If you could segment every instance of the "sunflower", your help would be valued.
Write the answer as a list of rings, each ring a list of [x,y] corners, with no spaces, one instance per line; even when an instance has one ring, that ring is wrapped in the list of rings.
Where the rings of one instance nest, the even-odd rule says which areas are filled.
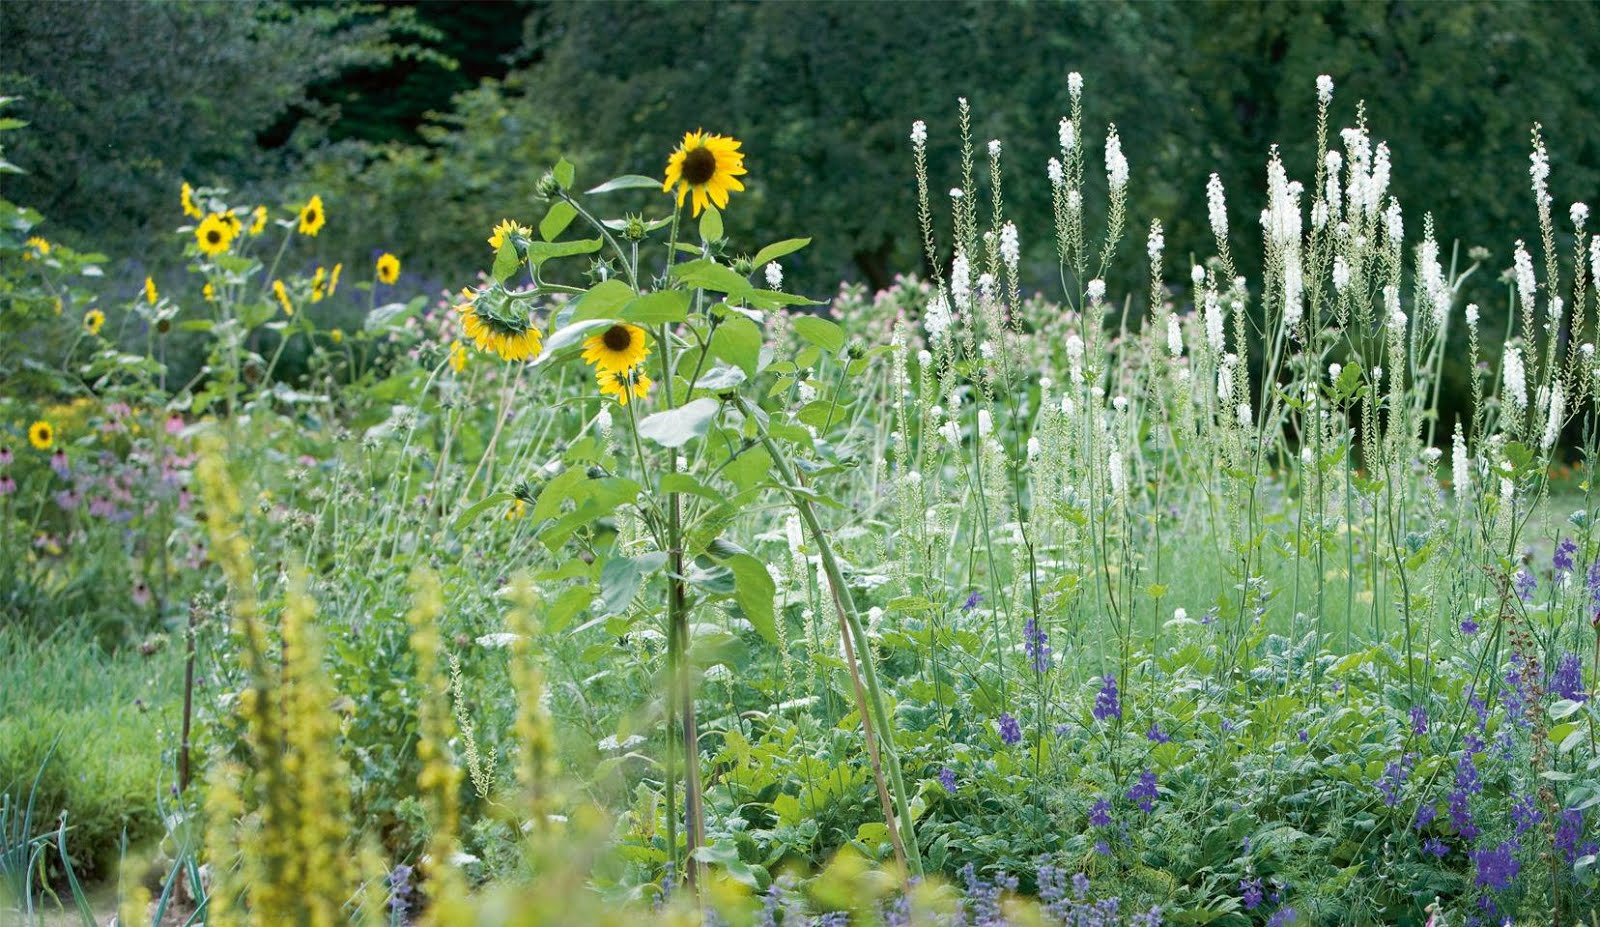
[[[41,451],[48,450],[54,445],[54,429],[48,421],[38,420],[31,425],[28,432],[28,438],[33,447]]]
[[[315,237],[325,224],[326,218],[320,195],[313,195],[299,213],[298,231],[304,235]]]
[[[275,297],[278,301],[283,309],[286,315],[293,316],[295,311],[294,306],[289,297],[284,283],[280,280],[274,280],[272,284],[272,290]]]
[[[399,259],[391,253],[385,252],[376,260],[376,273],[378,281],[387,285],[393,285],[398,279],[401,265]]]
[[[232,208],[220,215],[221,219],[230,227],[232,237],[238,237],[242,231],[242,224],[236,213]]]
[[[478,349],[487,353],[494,353],[508,361],[521,361],[538,356],[542,349],[542,337],[525,312],[514,306],[500,293],[489,291],[474,296],[467,291],[468,300],[454,307],[462,316],[462,331],[472,339]]]
[[[613,395],[621,406],[626,407],[631,399],[643,400],[648,398],[652,383],[641,367],[636,366],[627,370],[617,371],[601,368],[596,370],[596,379],[602,395]]]
[[[459,340],[452,340],[449,351],[448,362],[452,371],[458,374],[464,370],[468,358],[468,354],[465,348]]]
[[[515,499],[508,508],[504,516],[505,520],[512,521],[519,519],[526,513],[527,507],[527,503],[521,499]]]
[[[229,250],[236,229],[221,215],[214,213],[207,216],[196,228],[195,233],[199,250],[208,257],[214,257]]]
[[[266,206],[260,205],[255,208],[252,213],[252,223],[249,230],[249,234],[253,236],[261,234],[264,230],[267,224],[269,216],[269,212]]]
[[[736,177],[746,173],[743,163],[744,155],[738,151],[742,143],[733,138],[702,132],[685,133],[682,144],[668,159],[663,192],[670,192],[677,186],[677,205],[681,208],[686,196],[692,191],[693,216],[699,216],[709,201],[721,209],[727,205],[729,191],[743,191],[745,186]]]
[[[342,269],[342,262],[336,263],[331,272],[329,278],[327,290],[327,295],[330,297],[334,295],[337,287]]]
[[[202,289],[203,298],[208,302],[216,302],[216,290],[214,284],[207,282]]]
[[[649,353],[644,331],[636,326],[620,323],[611,326],[604,331],[585,340],[584,345],[583,360],[601,371],[627,371],[641,363]]]
[[[105,320],[105,314],[97,308],[88,310],[83,319],[83,324],[85,329],[89,335],[98,335],[103,327]]]
[[[40,257],[47,256],[50,252],[52,248],[51,244],[45,239],[41,237],[36,236],[26,239],[25,246],[30,250],[23,255],[25,260],[32,260],[36,255]]]
[[[187,216],[198,219],[204,215],[194,200],[194,191],[189,183],[183,182],[180,189],[180,197],[182,212]]]
[[[324,267],[318,266],[313,276],[311,287],[311,302],[314,303],[320,302],[326,294],[326,290],[325,286],[327,273]]]
[[[159,298],[159,294],[152,277],[147,277],[144,283],[144,293],[147,303],[151,305],[155,305]]]
[[[344,337],[344,333],[342,329],[338,328],[332,328],[329,333],[329,337],[333,344],[338,345],[342,344]]]
[[[504,219],[494,229],[488,243],[491,248],[498,251],[508,237],[514,238],[519,237],[526,239],[531,236],[531,230],[509,219]]]

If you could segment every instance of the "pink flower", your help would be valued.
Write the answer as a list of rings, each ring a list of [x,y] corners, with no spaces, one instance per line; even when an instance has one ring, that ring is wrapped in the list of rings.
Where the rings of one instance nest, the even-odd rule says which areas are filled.
[[[13,478],[8,474],[0,474],[0,496],[7,496],[15,493],[17,489],[17,485]]]
[[[0,446],[0,466],[9,466],[13,462],[14,456],[12,450],[7,446]]]
[[[168,435],[175,435],[181,432],[184,427],[184,421],[180,415],[174,414],[166,420],[165,429]]]
[[[151,593],[150,589],[144,581],[141,580],[136,582],[132,589],[131,596],[134,603],[140,607],[147,607],[151,600]]]

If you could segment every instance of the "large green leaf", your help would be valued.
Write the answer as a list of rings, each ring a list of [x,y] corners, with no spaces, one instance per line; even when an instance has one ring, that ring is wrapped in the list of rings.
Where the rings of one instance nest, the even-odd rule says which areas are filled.
[[[716,328],[710,343],[710,353],[715,357],[725,361],[743,370],[747,377],[754,378],[759,369],[760,355],[763,339],[761,329],[746,318],[735,316],[723,322]]]
[[[764,247],[758,252],[753,260],[754,266],[761,267],[770,262],[802,249],[811,243],[811,238],[799,238],[780,241]]]
[[[602,248],[603,241],[599,238],[557,242],[530,242],[528,246],[528,257],[536,266],[541,265],[548,260],[597,252]]]
[[[730,268],[707,259],[701,259],[674,266],[671,274],[689,287],[726,293],[732,295],[746,295],[754,289],[748,280]]]
[[[693,438],[703,436],[721,406],[717,400],[706,397],[693,400],[678,408],[655,413],[638,422],[638,432],[641,437],[668,448],[681,447]]]
[[[549,209],[539,225],[540,235],[547,241],[554,241],[567,227],[577,215],[577,210],[570,204],[562,199],[552,203]]]
[[[614,278],[596,284],[582,296],[578,298],[570,321],[574,323],[595,319],[615,319],[619,317],[623,307],[636,297],[634,290],[621,280]]]
[[[831,354],[836,354],[844,347],[845,337],[843,330],[835,323],[817,316],[803,315],[792,318],[793,328],[802,338]]]
[[[663,552],[653,552],[636,557],[617,556],[607,560],[602,569],[600,579],[602,611],[606,614],[616,614],[625,611],[647,578],[665,564],[668,555]]]
[[[589,190],[587,194],[591,195],[631,189],[648,189],[661,190],[662,182],[656,178],[640,175],[622,175]]]
[[[745,617],[761,635],[774,645],[778,644],[774,604],[775,584],[765,565],[759,560],[735,544],[720,539],[709,545],[708,554],[728,569],[734,576],[735,587],[734,598]]]
[[[690,293],[685,290],[660,290],[636,297],[621,309],[621,319],[639,325],[651,325],[682,322],[686,317],[690,302]]]

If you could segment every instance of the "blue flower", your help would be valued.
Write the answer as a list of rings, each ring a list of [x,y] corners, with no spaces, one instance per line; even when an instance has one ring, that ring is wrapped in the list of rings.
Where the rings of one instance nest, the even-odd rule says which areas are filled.
[[[1152,742],[1160,744],[1170,742],[1171,736],[1162,729],[1158,722],[1153,722],[1146,734],[1147,739]]]
[[[1428,731],[1428,717],[1425,707],[1420,706],[1412,706],[1410,710],[1411,728],[1413,734],[1419,736],[1425,735]]]
[[[1019,722],[1008,712],[1004,712],[998,720],[998,728],[1001,739],[1008,746],[1017,744],[1022,738]]]
[[[1052,665],[1052,656],[1047,633],[1033,618],[1028,618],[1024,628],[1024,643],[1025,651],[1035,672],[1040,673],[1048,672]]]
[[[1293,908],[1283,907],[1277,910],[1269,919],[1267,923],[1267,927],[1283,927],[1296,921],[1297,915]]]
[[[1475,635],[1480,626],[1470,616],[1460,621],[1460,630],[1465,634],[1469,636]]]
[[[1509,840],[1492,849],[1474,851],[1470,854],[1477,871],[1474,882],[1478,887],[1502,890],[1506,888],[1520,871],[1520,864],[1512,854],[1513,845]]]
[[[1431,837],[1423,843],[1422,847],[1423,851],[1437,858],[1441,859],[1449,853],[1448,848],[1443,841],[1436,837]]]
[[[1576,652],[1566,652],[1559,661],[1551,682],[1551,689],[1558,698],[1581,702],[1586,700],[1587,696],[1584,689],[1581,657]]]
[[[1518,599],[1525,603],[1530,601],[1537,584],[1536,580],[1532,573],[1525,568],[1517,570],[1513,578],[1513,590]]]
[[[1153,811],[1153,805],[1158,796],[1157,778],[1153,771],[1146,769],[1140,775],[1137,783],[1128,790],[1126,798],[1136,803],[1141,810],[1147,813]]]
[[[1246,910],[1253,910],[1260,905],[1263,899],[1263,885],[1260,879],[1241,880],[1239,884],[1242,904]]]
[[[1107,674],[1103,679],[1103,684],[1096,697],[1093,708],[1093,715],[1097,720],[1120,719],[1121,715],[1120,701],[1115,674]]]
[[[951,768],[945,765],[938,774],[938,780],[947,793],[954,794],[957,790],[957,781],[955,771]]]
[[[977,590],[970,593],[962,607],[962,612],[969,612],[975,609],[984,601],[984,598]]]
[[[1515,827],[1515,832],[1519,835],[1523,834],[1539,823],[1542,819],[1542,813],[1538,806],[1536,796],[1530,793],[1514,799],[1511,810],[1511,818]]]
[[[1558,544],[1553,557],[1553,565],[1556,572],[1563,575],[1570,573],[1575,569],[1574,555],[1578,552],[1578,546],[1574,540],[1569,537],[1564,539]]]
[[[1102,796],[1091,808],[1088,819],[1090,826],[1103,827],[1110,826],[1112,822],[1110,801]]]

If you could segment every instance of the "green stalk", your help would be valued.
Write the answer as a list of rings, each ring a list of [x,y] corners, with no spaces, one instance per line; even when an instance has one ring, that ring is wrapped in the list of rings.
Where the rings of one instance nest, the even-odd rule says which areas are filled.
[[[863,629],[857,609],[827,537],[809,501],[791,490],[791,499],[818,548],[820,561],[839,602],[841,621],[846,625],[860,659],[867,703],[863,718],[870,716],[877,729],[877,738],[890,778],[889,786],[899,817],[899,830],[912,875],[920,879],[924,871],[905,785],[892,735],[893,728],[885,707],[870,644]],[[786,487],[798,486],[794,472],[782,450],[767,434],[762,433],[761,439]],[[741,405],[748,415],[754,411],[741,397]]]

